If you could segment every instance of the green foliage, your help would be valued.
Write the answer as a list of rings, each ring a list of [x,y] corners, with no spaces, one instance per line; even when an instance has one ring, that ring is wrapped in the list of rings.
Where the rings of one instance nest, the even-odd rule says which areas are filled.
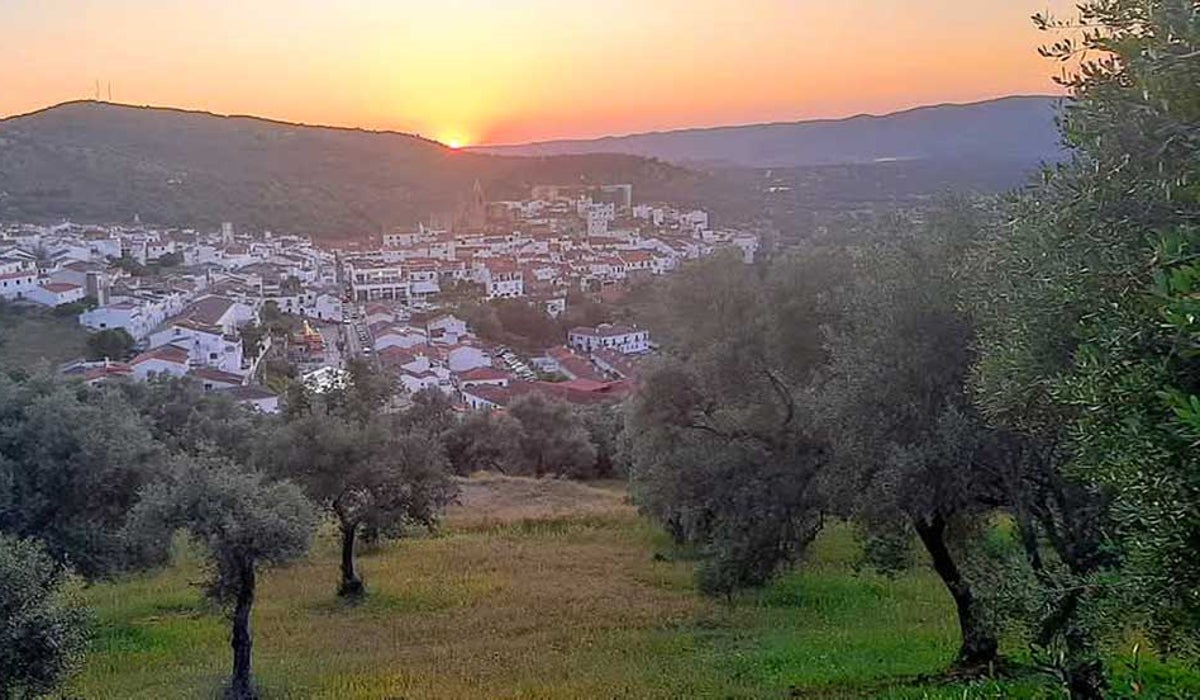
[[[433,527],[441,511],[456,496],[456,487],[449,477],[444,453],[436,437],[424,431],[400,431],[393,420],[383,417],[375,418],[364,424],[316,410],[285,425],[265,446],[274,472],[300,483],[312,499],[330,510],[344,527],[369,526],[377,530],[398,532],[407,526]]]
[[[0,372],[15,371],[29,373],[53,368],[60,364],[85,356],[87,352],[86,344],[90,334],[78,323],[77,318],[58,316],[53,311],[19,306],[6,302],[0,304]]]
[[[147,382],[121,383],[118,388],[145,419],[154,438],[172,453],[203,454],[217,454],[241,463],[249,463],[267,427],[273,419],[236,403],[228,396],[205,391],[199,383],[187,378],[157,377]]]
[[[266,338],[269,332],[267,328],[260,324],[251,322],[240,327],[238,331],[242,343],[243,355],[248,358],[257,358],[262,350]]]
[[[348,387],[319,397],[311,397],[289,414],[289,421],[261,446],[260,459],[276,475],[295,480],[312,500],[335,517],[341,530],[343,554],[341,593],[355,596],[365,591],[355,568],[355,539],[364,532],[374,537],[402,535],[408,527],[434,528],[445,506],[458,495],[440,438],[449,425],[449,404],[439,391],[417,395],[414,406],[401,416],[375,412],[388,395],[382,392],[381,378],[364,365],[352,370]]]
[[[259,569],[286,565],[306,554],[318,522],[315,509],[294,483],[268,481],[262,472],[249,471],[219,457],[192,457],[177,459],[163,479],[148,486],[131,514],[126,536],[138,562],[147,563],[168,561],[174,532],[183,529],[206,551],[209,573],[205,588],[209,598],[231,609],[233,669],[226,697],[235,700],[248,700],[257,697],[251,678],[251,641],[250,621]]]
[[[588,433],[590,440],[596,451],[595,476],[600,478],[627,477],[630,469],[628,437],[625,431],[626,411],[624,405],[598,405],[578,408],[576,412]]]
[[[139,277],[147,274],[146,266],[140,263],[135,259],[127,255],[124,255],[111,261],[111,266],[125,272],[134,277]]]
[[[1200,577],[1200,500],[1193,442],[1187,437],[1198,376],[1191,325],[1192,254],[1200,208],[1196,154],[1200,139],[1200,24],[1195,3],[1188,0],[1097,0],[1081,3],[1079,23],[1038,18],[1040,27],[1063,33],[1043,54],[1082,63],[1062,80],[1073,96],[1063,115],[1064,136],[1077,149],[1075,162],[1047,174],[1043,184],[1012,202],[1009,225],[998,229],[977,254],[971,310],[980,321],[980,357],[974,381],[978,402],[992,420],[1023,433],[1035,444],[1017,513],[1029,564],[1046,601],[1037,641],[1047,648],[1061,646],[1072,694],[1090,698],[1099,694],[1097,639],[1135,623],[1149,626],[1163,651],[1194,647],[1200,601],[1195,594]]]
[[[541,477],[550,473],[573,478],[589,478],[595,476],[597,453],[584,424],[566,403],[548,399],[540,394],[529,394],[511,402],[507,412],[516,422],[518,430],[513,451],[508,462],[508,469],[511,473]]]
[[[52,692],[79,666],[89,637],[90,618],[71,591],[65,570],[50,558],[41,545],[32,540],[22,540],[0,533],[0,699],[35,697]]]
[[[244,590],[244,575],[261,567],[283,566],[304,555],[310,545],[317,523],[315,511],[298,486],[288,482],[268,480],[263,473],[245,469],[219,457],[176,458],[164,478],[146,487],[132,513],[126,534],[140,562],[168,562],[175,531],[182,530],[203,547],[208,559],[209,574],[205,587],[207,595],[220,604],[231,604]]]
[[[504,471],[508,469],[511,456],[517,449],[516,438],[521,426],[507,413],[499,414],[480,412],[471,412],[447,431],[443,438],[448,458],[455,473],[463,476],[482,471]]]
[[[124,328],[106,329],[89,336],[87,342],[87,360],[99,360],[108,359],[116,361],[122,361],[131,357],[135,342],[132,336]]]
[[[895,220],[883,222],[884,234],[860,247],[850,284],[834,297],[840,312],[828,331],[830,360],[818,393],[821,410],[836,461],[824,483],[836,508],[868,531],[867,543],[884,546],[897,533],[914,529],[958,606],[963,638],[960,661],[973,667],[992,662],[997,646],[995,636],[987,627],[970,575],[963,570],[962,537],[972,529],[961,524],[986,519],[991,511],[1010,502],[1004,475],[1013,471],[1014,453],[1009,436],[989,428],[969,400],[966,385],[973,358],[973,322],[958,308],[962,292],[959,276],[964,249],[984,231],[990,212],[967,202],[946,202],[928,212],[922,226]],[[900,552],[876,545],[866,552],[886,568],[899,563]]]
[[[79,315],[88,311],[96,307],[97,303],[95,297],[88,296],[80,300],[56,306],[51,311],[52,315],[59,318],[67,318],[76,320]]]
[[[825,441],[814,433],[813,407],[808,399],[814,372],[825,360],[820,327],[826,320],[818,294],[832,287],[840,268],[837,255],[816,251],[779,260],[767,270],[746,266],[730,255],[698,263],[671,279],[657,307],[644,314],[668,356],[646,374],[627,422],[633,494],[640,507],[665,525],[676,540],[696,545],[705,556],[698,579],[709,592],[730,594],[737,587],[761,584],[805,549],[823,523],[824,500],[816,480],[828,456]]]
[[[0,377],[0,483],[0,532],[42,541],[51,557],[91,579],[120,569],[126,564],[120,532],[140,488],[158,473],[163,451],[124,394],[112,388],[94,388],[41,375],[18,381]]]

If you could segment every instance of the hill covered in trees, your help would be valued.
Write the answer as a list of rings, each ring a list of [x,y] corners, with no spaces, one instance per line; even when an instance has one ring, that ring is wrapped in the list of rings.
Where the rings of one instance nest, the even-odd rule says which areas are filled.
[[[934,105],[881,116],[859,115],[850,118],[679,130],[586,140],[568,140],[477,149],[487,153],[530,156],[617,153],[655,158],[674,163],[699,163],[758,168],[780,168],[859,164],[901,160],[1003,163],[1025,169],[1062,156],[1061,140],[1054,120],[1060,99],[1046,96],[1018,96],[962,105]]]
[[[400,133],[300,125],[255,118],[84,101],[70,103],[0,121],[0,219],[128,222],[137,216],[147,223],[183,226],[213,226],[228,220],[246,228],[307,233],[318,236],[347,236],[415,222],[453,208],[478,179],[494,199],[527,195],[529,185],[541,183],[631,182],[641,197],[691,203],[707,200],[705,175],[649,159],[620,155],[538,158],[501,157],[455,151],[433,141]]]

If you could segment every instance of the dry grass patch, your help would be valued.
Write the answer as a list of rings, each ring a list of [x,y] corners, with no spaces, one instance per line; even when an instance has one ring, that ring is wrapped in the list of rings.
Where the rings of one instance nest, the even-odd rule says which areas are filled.
[[[763,591],[745,594],[732,606],[703,599],[693,591],[691,563],[656,559],[666,545],[661,533],[636,516],[619,487],[483,475],[464,481],[464,497],[440,534],[385,544],[360,559],[370,596],[354,607],[336,600],[338,545],[331,531],[320,538],[309,562],[264,576],[254,617],[256,670],[265,698],[393,699],[526,698],[955,698],[1058,698],[1057,689],[1043,678],[948,685],[935,679],[953,657],[957,636],[952,604],[933,572],[923,567],[892,580],[852,571],[857,547],[848,528],[834,526],[820,536],[805,564]],[[169,570],[87,590],[102,625],[85,669],[68,690],[69,698],[213,698],[229,668],[227,628],[191,584],[202,578],[195,559],[185,556]],[[1200,693],[1200,678],[1193,677],[1188,689]]]
[[[585,484],[561,479],[539,479],[480,473],[459,481],[461,490],[459,502],[447,510],[446,525],[451,529],[477,529],[541,521],[552,521],[567,518],[575,519],[596,516],[602,517],[615,516],[633,517],[635,510],[629,505],[623,484],[618,482]]]

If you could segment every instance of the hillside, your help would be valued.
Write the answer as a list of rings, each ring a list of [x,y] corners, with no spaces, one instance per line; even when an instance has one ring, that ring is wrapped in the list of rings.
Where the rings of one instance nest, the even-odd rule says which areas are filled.
[[[692,203],[700,200],[705,177],[678,167],[631,156],[589,156],[557,158],[516,158],[457,152],[431,141],[405,134],[298,125],[256,118],[82,101],[0,121],[0,220],[50,220],[69,218],[80,221],[129,222],[136,216],[149,223],[183,226],[214,226],[228,219],[242,227],[338,236],[375,232],[385,227],[410,224],[451,208],[478,178],[494,198],[525,195],[530,184],[553,182],[632,182],[642,196]]]
[[[360,605],[338,603],[333,594],[338,559],[332,532],[321,538],[311,559],[295,567],[263,576],[255,616],[255,663],[264,694],[272,698],[783,698],[946,698],[1055,697],[1053,679],[1027,672],[999,681],[957,682],[939,675],[953,654],[956,637],[951,601],[926,565],[891,579],[858,569],[853,534],[847,527],[829,527],[799,568],[762,591],[744,593],[729,604],[700,597],[693,588],[693,562],[672,555],[665,537],[635,515],[618,484],[593,485],[490,475],[472,477],[438,536],[406,539],[364,553],[361,563],[371,595]],[[68,687],[70,697],[113,698],[214,697],[228,668],[226,620],[203,602],[197,560],[185,553],[169,570],[91,586],[83,594],[96,611],[99,630],[83,671]],[[1138,672],[1157,680],[1169,672],[1185,694],[1199,688],[1197,676],[1144,659]]]
[[[986,161],[1011,162],[1019,166],[1031,165],[1060,156],[1060,141],[1054,118],[1059,98],[1034,96],[1005,98],[971,104],[929,106],[881,116],[861,115],[850,118],[670,131],[589,140],[555,141],[524,145],[481,148],[479,152],[510,155],[554,155],[600,153],[617,153],[656,158],[675,163],[697,163],[766,168],[816,166],[873,163],[882,160]]]

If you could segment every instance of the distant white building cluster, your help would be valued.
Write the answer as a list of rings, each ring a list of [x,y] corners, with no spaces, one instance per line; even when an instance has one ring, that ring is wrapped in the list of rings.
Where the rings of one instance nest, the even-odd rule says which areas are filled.
[[[0,225],[0,296],[9,302],[58,307],[84,301],[87,308],[79,314],[79,324],[94,332],[123,328],[133,338],[140,353],[128,362],[80,362],[67,369],[91,379],[126,376],[141,380],[157,374],[194,376],[206,389],[225,390],[260,409],[272,408],[271,394],[251,384],[258,357],[244,357],[240,329],[258,320],[261,308],[272,301],[281,311],[341,323],[342,298],[335,255],[298,236],[238,236],[228,223],[219,232],[205,233],[192,230],[163,230],[140,226],[86,226],[67,223],[53,226]]]
[[[565,343],[527,361],[507,349],[480,341],[462,319],[439,309],[445,301],[523,300],[552,317],[565,313],[572,292],[604,300],[619,297],[632,281],[669,274],[687,262],[730,248],[751,264],[760,244],[752,232],[712,229],[708,212],[659,204],[634,204],[630,185],[536,186],[525,200],[488,201],[478,183],[468,199],[440,221],[384,233],[381,246],[364,246],[362,240],[323,248],[298,235],[240,235],[228,222],[215,231],[126,226],[0,224],[0,299],[51,308],[78,305],[78,323],[93,333],[122,329],[135,341],[136,357],[73,363],[63,370],[92,381],[116,378],[143,380],[159,375],[184,376],[262,410],[277,410],[278,397],[257,384],[259,366],[271,347],[271,336],[242,336],[268,306],[304,319],[303,330],[289,335],[285,355],[318,391],[341,381],[348,359],[358,357],[387,369],[406,393],[440,390],[469,408],[492,410],[527,392],[542,392],[577,404],[617,400],[630,392],[640,358],[653,350],[648,331],[613,324],[570,330]]]
[[[355,302],[394,301],[420,308],[446,288],[464,283],[478,286],[480,299],[530,298],[551,313],[561,312],[563,299],[570,291],[599,292],[623,286],[640,276],[667,275],[685,262],[703,257],[721,249],[736,249],[747,263],[753,262],[760,246],[758,237],[750,232],[712,229],[707,211],[681,210],[666,204],[632,204],[632,186],[537,186],[526,200],[488,202],[478,184],[470,201],[441,227],[423,226],[383,234],[381,249],[346,253],[343,270]]]

